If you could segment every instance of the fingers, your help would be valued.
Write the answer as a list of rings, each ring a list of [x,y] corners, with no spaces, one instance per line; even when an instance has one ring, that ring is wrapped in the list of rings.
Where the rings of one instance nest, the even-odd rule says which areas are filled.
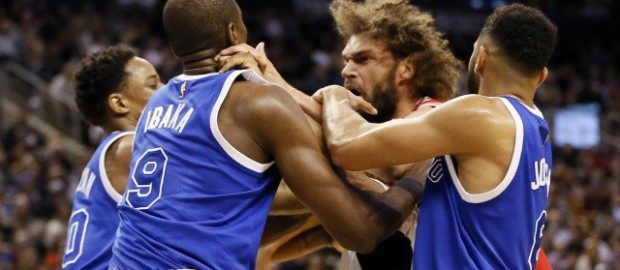
[[[266,71],[277,72],[275,68],[271,62],[268,58],[265,51],[265,44],[264,42],[260,42],[256,47],[256,48],[250,51],[249,53],[254,56],[261,70]]]
[[[261,42],[256,46],[255,51],[255,52],[265,54],[265,43],[263,42]]]
[[[218,64],[220,67],[220,72],[225,72],[234,68],[248,69],[252,69],[261,74],[262,73],[256,61],[253,56],[248,53],[238,53],[232,56],[222,56],[218,58]]]
[[[320,90],[319,90],[314,94],[312,95],[312,99],[316,101],[317,103],[322,104],[323,104],[323,92]]]
[[[371,104],[362,98],[351,93],[349,93],[349,97],[351,104],[352,108],[357,110],[361,110],[367,113],[372,115],[376,115],[378,112],[376,108]]]
[[[322,104],[323,104],[324,96],[326,94],[328,94],[328,92],[332,92],[337,90],[338,86],[330,85],[331,86],[326,86],[322,88],[317,90],[312,96],[312,99],[316,101],[317,103]]]
[[[220,58],[218,57],[226,56],[230,56],[239,53],[249,53],[255,50],[254,48],[247,44],[243,43],[241,44],[235,45],[227,48],[223,50],[215,57],[216,61]]]
[[[351,92],[340,86],[328,86],[318,90],[311,98],[320,104],[323,104],[324,98],[325,95],[334,94],[337,92],[346,92],[349,103],[351,107],[355,110],[360,110],[372,115],[376,115],[378,111],[373,105],[365,100],[361,97],[355,95]]]
[[[260,64],[266,65],[270,63],[270,60],[267,58],[265,50],[265,44],[264,42],[260,42],[255,49],[250,52],[257,60]]]

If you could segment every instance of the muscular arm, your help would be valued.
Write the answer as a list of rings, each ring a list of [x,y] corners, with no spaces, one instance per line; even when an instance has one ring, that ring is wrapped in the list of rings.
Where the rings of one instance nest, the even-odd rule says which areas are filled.
[[[295,195],[286,184],[286,182],[282,181],[279,186],[269,212],[270,215],[295,215],[302,214],[310,212],[297,198]]]
[[[430,160],[406,164],[375,168],[366,170],[369,174],[379,179],[385,183],[391,184],[394,181],[401,178],[406,174],[416,179],[425,180],[428,170],[430,166]],[[413,118],[422,116],[427,113],[431,110],[437,106],[432,107],[427,107],[421,108],[408,114],[405,118]]]
[[[120,138],[110,146],[106,154],[106,172],[111,183],[115,190],[122,195],[125,191],[130,168],[128,167],[130,166],[134,134],[126,135]]]
[[[272,215],[295,215],[302,214],[310,212],[296,197],[295,195],[286,184],[286,182],[282,181],[277,191],[274,199],[271,206],[269,214]],[[311,127],[316,140],[323,143],[323,132],[322,128],[319,123],[308,117],[307,120]],[[325,144],[321,143],[321,150],[324,154],[328,154]]]
[[[454,99],[433,110],[422,117],[394,120],[381,124],[370,124],[353,111],[348,104],[346,91],[326,91],[323,98],[323,108],[325,117],[323,122],[326,138],[333,162],[337,165],[347,169],[358,170],[415,162],[447,154],[462,155],[489,154],[491,143],[506,135],[502,128],[506,126],[503,117],[488,109],[491,101],[487,98],[473,95]]]
[[[245,102],[244,111],[241,122],[247,125],[247,130],[254,134],[262,148],[273,155],[283,177],[292,191],[320,220],[324,226],[345,248],[363,252],[372,251],[377,243],[396,230],[413,210],[414,198],[406,191],[399,187],[395,187],[382,194],[372,194],[361,191],[345,180],[341,180],[333,170],[329,161],[321,152],[319,143],[313,137],[311,129],[299,107],[291,97],[281,89],[267,86],[253,88],[253,97]]]

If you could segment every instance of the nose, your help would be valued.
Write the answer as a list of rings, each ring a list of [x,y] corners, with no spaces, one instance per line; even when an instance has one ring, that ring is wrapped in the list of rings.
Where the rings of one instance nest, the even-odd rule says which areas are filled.
[[[355,69],[353,61],[348,61],[348,63],[346,63],[341,72],[341,76],[345,79],[350,79],[354,77],[355,75]]]

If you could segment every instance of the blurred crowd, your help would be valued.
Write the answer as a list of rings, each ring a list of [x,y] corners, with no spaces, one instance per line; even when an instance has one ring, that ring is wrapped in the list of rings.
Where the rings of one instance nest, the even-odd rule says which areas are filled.
[[[550,77],[539,91],[537,103],[550,123],[557,109],[580,103],[597,103],[601,108],[601,144],[589,149],[578,149],[568,145],[556,146],[548,214],[543,245],[555,269],[620,269],[620,38],[613,35],[620,27],[611,19],[620,13],[617,4],[610,0],[541,0],[524,2],[539,6],[559,25],[560,33],[558,48],[550,64]],[[166,44],[161,22],[161,11],[164,1],[152,0],[63,0],[0,0],[0,64],[5,61],[17,62],[47,82],[49,95],[59,100],[72,101],[71,74],[78,60],[85,55],[111,44],[124,43],[132,46],[158,69],[164,81],[181,72],[178,64]],[[75,187],[88,156],[76,156],[66,150],[57,138],[48,138],[28,126],[25,121],[29,112],[25,108],[14,125],[1,133],[0,154],[0,269],[59,269],[64,247],[66,222],[69,217]],[[336,32],[327,8],[330,1],[281,0],[255,1],[239,1],[249,33],[249,44],[265,41],[268,56],[292,84],[309,93],[325,85],[341,83],[340,72],[342,65],[340,54],[343,44]],[[446,34],[456,55],[466,63],[478,30],[494,6],[505,2],[476,0],[459,2],[422,0],[414,2],[435,14],[439,26]],[[296,261],[275,266],[276,269],[333,269],[337,263],[339,254],[328,250],[316,253]]]

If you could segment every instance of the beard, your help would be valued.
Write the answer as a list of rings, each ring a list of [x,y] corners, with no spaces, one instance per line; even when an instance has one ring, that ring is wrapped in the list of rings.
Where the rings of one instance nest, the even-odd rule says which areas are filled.
[[[469,67],[468,65],[467,82],[467,90],[468,94],[478,94],[479,92],[479,85],[480,87],[479,78],[476,76],[475,71],[475,63],[471,62],[474,60],[470,60]],[[474,59],[473,56],[472,59]]]
[[[386,122],[392,120],[393,116],[396,111],[396,106],[399,99],[397,94],[395,85],[394,81],[396,72],[396,68],[388,74],[386,81],[385,79],[382,84],[375,86],[373,90],[375,93],[372,100],[369,102],[377,109],[378,113],[375,115],[371,115],[364,112],[359,112],[362,117],[367,121],[373,123],[381,123]]]

